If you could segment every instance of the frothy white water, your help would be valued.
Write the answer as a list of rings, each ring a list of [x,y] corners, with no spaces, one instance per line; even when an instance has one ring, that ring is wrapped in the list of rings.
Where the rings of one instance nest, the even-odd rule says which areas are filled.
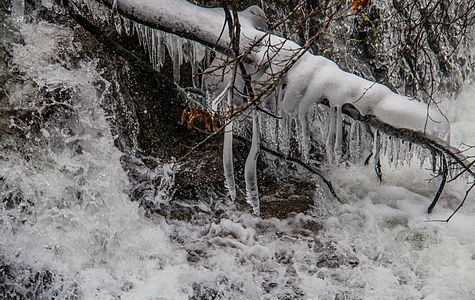
[[[335,170],[332,178],[346,204],[315,197],[315,208],[306,214],[298,214],[285,220],[271,219],[265,220],[237,211],[226,202],[218,205],[228,211],[226,217],[205,225],[157,218],[153,221],[145,218],[137,204],[130,201],[127,192],[130,184],[120,164],[121,153],[115,148],[101,100],[110,84],[98,74],[95,61],[87,60],[74,64],[67,58],[80,47],[72,41],[73,31],[64,27],[40,22],[20,26],[25,45],[14,46],[13,63],[20,72],[23,83],[9,83],[9,106],[21,109],[28,108],[43,116],[40,130],[30,132],[25,139],[4,136],[1,144],[0,175],[3,180],[3,194],[8,193],[20,203],[13,208],[4,203],[1,212],[0,245],[3,263],[41,271],[50,269],[56,276],[52,288],[46,290],[42,296],[49,299],[57,292],[57,298],[104,299],[195,299],[215,298],[220,299],[473,299],[475,276],[475,200],[471,196],[461,211],[447,224],[425,221],[446,218],[462,199],[468,185],[461,181],[450,184],[432,215],[427,215],[426,210],[438,185],[436,180],[428,184],[429,171],[408,165],[397,169],[383,168],[384,184],[379,184],[371,166]],[[469,142],[473,128],[469,107],[473,100],[473,88],[469,87],[456,101],[461,111],[454,113],[452,138]],[[43,101],[40,95],[44,92],[70,94],[67,108]],[[54,107],[59,113],[47,118],[45,110]],[[29,125],[13,119],[13,125],[20,127]],[[12,280],[22,289],[22,278]]]
[[[104,112],[101,108],[101,97],[107,90],[108,83],[97,73],[95,61],[83,61],[77,66],[73,66],[66,56],[80,49],[73,42],[73,31],[63,27],[40,22],[33,24],[21,24],[21,33],[25,45],[15,45],[12,62],[21,73],[26,84],[11,85],[10,105],[18,109],[30,108],[41,116],[46,107],[60,110],[64,107],[54,102],[49,103],[38,96],[39,91],[63,91],[71,93],[67,110],[68,116],[56,115],[42,123],[40,133],[28,133],[24,141],[6,137],[2,148],[1,175],[4,180],[5,193],[15,193],[21,203],[20,208],[8,209],[5,204],[1,212],[2,229],[0,243],[7,264],[18,264],[33,268],[38,271],[49,269],[63,277],[63,282],[56,282],[58,290],[63,290],[62,299],[76,291],[83,299],[117,299],[124,291],[153,283],[153,294],[158,290],[167,299],[182,298],[178,276],[182,271],[179,262],[177,267],[171,267],[171,263],[183,261],[184,254],[174,248],[160,224],[153,224],[139,214],[138,205],[130,201],[126,192],[129,182],[119,160],[122,154],[114,146],[108,123]],[[21,122],[12,118],[12,125],[19,127]],[[163,280],[156,281],[157,276]]]

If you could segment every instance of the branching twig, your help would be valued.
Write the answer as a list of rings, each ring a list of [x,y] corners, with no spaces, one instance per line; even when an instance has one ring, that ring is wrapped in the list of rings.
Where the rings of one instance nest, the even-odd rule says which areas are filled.
[[[438,201],[441,195],[447,181],[448,170],[447,166],[447,162],[444,154],[439,153],[440,159],[439,173],[442,177],[440,185],[438,190],[432,202],[428,208],[428,213],[431,213]]]
[[[441,222],[448,223],[450,220],[458,211],[464,204],[470,192],[475,185],[475,181],[474,181],[468,190],[467,190],[463,199],[459,206],[457,207],[447,219],[443,220],[428,220],[431,222]]]

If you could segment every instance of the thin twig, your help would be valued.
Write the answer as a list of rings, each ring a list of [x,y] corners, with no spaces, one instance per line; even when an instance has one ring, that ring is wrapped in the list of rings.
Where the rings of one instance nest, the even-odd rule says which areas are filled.
[[[447,181],[448,170],[447,165],[447,161],[444,154],[440,153],[439,152],[441,163],[439,167],[439,173],[442,177],[441,182],[439,186],[439,188],[432,202],[428,208],[428,213],[431,213],[434,208],[436,205],[441,195]]]
[[[450,220],[458,211],[464,204],[470,192],[475,185],[475,181],[466,192],[464,197],[461,203],[460,204],[452,213],[447,219],[443,220],[430,220],[427,222],[441,222],[448,223]]]

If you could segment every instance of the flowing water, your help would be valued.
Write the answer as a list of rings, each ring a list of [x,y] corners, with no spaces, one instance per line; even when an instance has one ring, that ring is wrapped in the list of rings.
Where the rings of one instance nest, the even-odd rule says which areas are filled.
[[[431,219],[444,219],[456,208],[470,184],[464,180],[450,184],[433,214],[428,216],[426,210],[438,185],[437,180],[428,183],[430,172],[415,165],[386,170],[384,184],[379,184],[371,166],[356,166],[335,170],[332,179],[345,203],[323,198],[316,193],[314,206],[308,213],[292,215],[286,219],[262,219],[236,209],[231,203],[219,202],[216,206],[228,212],[220,219],[212,219],[208,222],[190,222],[146,217],[142,208],[128,198],[132,183],[121,165],[122,153],[115,147],[109,117],[101,105],[110,85],[97,70],[97,61],[87,58],[71,59],[82,45],[73,42],[71,28],[42,21],[27,22],[20,16],[1,14],[2,51],[8,54],[1,65],[0,182],[0,294],[3,299],[475,299],[475,198],[470,196],[465,205],[449,223],[426,222]],[[463,92],[451,102],[452,142],[474,144],[473,129],[475,86],[466,86]],[[161,177],[163,202],[175,178],[166,164],[159,164],[153,176]]]

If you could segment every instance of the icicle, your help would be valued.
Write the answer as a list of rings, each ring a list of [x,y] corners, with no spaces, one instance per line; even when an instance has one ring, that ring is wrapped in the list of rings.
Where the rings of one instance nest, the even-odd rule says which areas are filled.
[[[198,43],[187,40],[172,34],[167,33],[133,22],[133,28],[137,34],[139,42],[149,55],[150,62],[155,69],[159,71],[165,62],[166,50],[168,50],[168,54],[172,60],[174,81],[179,83],[180,79],[180,70],[184,61],[191,65],[193,75],[199,72],[199,65],[207,56],[207,51],[205,47]],[[130,20],[127,24],[124,20],[121,25],[126,32],[130,32]],[[199,87],[199,78],[193,78],[193,83],[195,87]]]
[[[117,6],[117,0],[114,0],[113,2],[112,9],[113,19],[116,30],[120,35],[122,32],[122,24],[120,14],[118,13]]]
[[[266,134],[266,141],[271,145],[273,149],[279,149],[279,125],[280,119],[270,116],[264,113],[259,120],[261,127],[260,129],[261,137],[263,132]],[[269,110],[275,113],[275,115],[282,115],[279,109],[279,105],[281,100],[284,93],[282,87],[282,83],[279,83],[279,86],[275,90],[274,95],[268,98],[267,107]],[[264,121],[262,118],[263,115]]]
[[[175,57],[176,61],[173,61],[173,70],[175,81],[175,82],[179,83],[180,81],[180,76],[181,72],[180,70],[183,63],[184,56],[183,51],[183,44],[185,40],[174,35],[173,34],[174,43],[176,46],[176,53]]]
[[[133,29],[137,34],[139,41],[139,43],[145,50],[148,53],[150,62],[153,68],[159,71],[163,65],[165,60],[165,52],[164,39],[167,39],[168,34],[158,30],[153,29],[132,21]],[[128,25],[124,21],[123,28],[129,28],[130,32],[130,22]]]
[[[380,182],[382,181],[382,175],[380,159],[381,146],[381,142],[379,130],[375,130],[374,134],[373,145],[373,152],[374,168]]]
[[[438,161],[436,152],[435,151],[431,151],[430,153],[429,162],[431,164],[432,172],[435,173],[436,173],[437,169],[437,161]]]
[[[143,38],[142,29],[142,25],[135,22],[132,22],[132,27],[134,32],[135,31],[137,35],[138,39],[140,45],[143,46]]]
[[[115,13],[114,12],[113,17],[114,23],[116,30],[119,34],[122,34],[122,24],[120,15],[119,15]]]
[[[394,168],[398,168],[397,167],[400,162],[400,156],[401,142],[398,138],[396,141],[393,141],[393,154]]]
[[[260,206],[258,192],[257,177],[256,166],[257,162],[257,158],[259,151],[259,139],[258,120],[257,111],[253,109],[252,119],[253,117],[252,137],[252,141],[251,146],[245,165],[245,178],[247,194],[247,202],[252,206],[254,214],[260,215]]]
[[[150,44],[149,59],[151,64],[153,68],[159,71],[160,71],[160,66],[158,63],[158,53],[157,53],[159,45],[158,45],[160,41],[155,30],[154,29],[151,33],[150,40]]]
[[[192,42],[192,51],[191,66],[193,78],[193,83],[195,87],[199,87],[199,81],[198,77],[194,76],[195,75],[199,72],[199,64],[202,62],[206,55],[206,48],[200,44],[195,42]]]
[[[236,197],[236,189],[234,176],[233,157],[233,121],[228,119],[225,121],[229,122],[225,127],[224,139],[223,144],[223,165],[226,184],[226,187],[232,200],[234,201]],[[225,90],[227,93],[227,113],[232,114],[233,107],[234,93],[234,84],[236,77],[236,67],[232,68],[232,69],[227,88]]]
[[[363,129],[361,128],[361,124],[358,122],[353,122],[355,123],[354,127],[356,127],[356,132],[355,136],[356,146],[355,153],[356,151],[355,159],[357,159],[361,158],[361,154],[363,151],[362,146],[363,142],[363,138],[361,132]]]
[[[165,41],[165,44],[167,47],[168,52],[172,60],[173,66],[173,71],[174,81],[178,83],[179,83],[180,79],[180,69],[183,59],[183,49],[181,39],[180,39],[175,36],[171,34],[167,34]]]
[[[308,155],[310,151],[311,146],[311,142],[310,131],[308,125],[309,121],[307,113],[305,116],[300,116],[299,118],[300,122],[296,122],[296,131],[297,133],[301,132],[297,136],[299,137],[298,142],[299,147],[301,155],[305,162],[308,158]]]
[[[389,136],[386,135],[386,134],[379,132],[381,144],[381,153],[385,156],[387,155],[388,147],[388,142]]]
[[[406,144],[409,143],[403,140],[400,144],[400,149],[399,160],[401,165],[404,165],[408,163],[407,160],[407,148]]]
[[[220,94],[216,96],[216,98],[212,101],[211,106],[212,111],[214,112],[218,112],[219,110],[219,104],[221,103],[228,93],[228,91],[230,88],[229,84]]]
[[[260,137],[273,149],[279,149],[279,132],[278,134],[279,123],[278,125],[279,120],[274,117],[270,116],[266,114],[259,115],[259,129]]]
[[[223,164],[225,180],[225,184],[229,194],[232,200],[234,201],[236,197],[236,191],[234,175],[233,158],[233,151],[232,147],[233,141],[233,122],[231,121],[225,128],[224,138],[223,145]]]
[[[278,144],[279,142],[279,148],[280,152],[284,154],[286,156],[288,156],[290,152],[290,146],[291,126],[292,120],[291,116],[286,113],[282,110],[282,119],[279,123],[279,133],[278,137],[279,139]]]
[[[411,165],[414,154],[415,145],[411,144],[413,143],[408,142],[407,144],[406,151],[406,161],[409,167]]]
[[[165,56],[164,51],[163,40],[163,36],[166,34],[162,32],[157,30],[153,30],[151,33],[151,49],[150,60],[152,64],[152,65],[157,71],[161,71],[160,70],[163,65]]]
[[[334,148],[335,142],[334,142],[336,126],[336,122],[335,109],[332,105],[330,108],[329,115],[330,117],[329,126],[326,144],[327,154],[330,163],[331,162],[333,161],[334,153],[333,154]]]
[[[132,23],[128,18],[121,16],[122,21],[124,30],[125,32],[128,36],[132,35]]]
[[[329,124],[330,120],[328,110],[320,106],[317,106],[316,116],[318,120],[319,123],[320,121],[320,126],[318,126],[319,131],[321,136],[324,137],[327,137],[328,135],[328,126],[324,126],[328,124]],[[323,137],[322,139],[323,142]]]
[[[144,43],[145,41],[145,48],[146,50],[149,55],[149,60],[152,61],[153,61],[154,58],[153,57],[154,49],[153,51],[154,45],[153,41],[154,35],[154,31],[152,28],[146,27],[145,26],[146,31],[145,29],[146,35],[145,33],[145,38]]]
[[[385,151],[388,158],[388,164],[391,166],[394,160],[393,137],[387,136],[386,138],[387,142],[386,151]]]
[[[416,147],[418,148],[417,155],[418,161],[419,159],[420,168],[422,168],[426,160],[428,155],[427,150],[421,147]]]
[[[137,34],[140,46],[141,45],[145,50],[146,48],[146,41],[145,37],[146,33],[145,34],[146,28],[145,26],[135,22],[133,24],[134,29]]]
[[[362,149],[361,123],[354,121],[349,121],[351,122],[350,133],[350,147],[349,145],[350,155],[352,160],[355,161],[361,157]]]
[[[165,40],[168,33],[163,32],[161,31],[155,30],[156,34],[157,42],[157,54],[156,52],[157,60],[157,64],[159,70],[165,63],[165,57],[166,55],[164,41]]]
[[[326,147],[327,151],[327,155],[330,163],[335,162],[338,164],[340,162],[342,153],[343,135],[343,123],[342,108],[341,104],[336,106],[331,106],[329,113],[330,118],[329,123],[329,127],[327,135]]]
[[[335,129],[335,144],[334,148],[335,158],[337,164],[340,162],[342,154],[343,131],[342,108],[342,105],[337,105],[336,108]]]
[[[85,1],[86,5],[94,20],[98,20],[101,22],[105,23],[109,23],[111,13],[109,9],[108,8],[101,5],[95,1]]]
[[[278,148],[283,155],[288,156],[290,151],[290,143],[289,134],[291,126],[290,127],[291,121],[291,115],[290,115],[284,111],[282,103],[286,90],[285,85],[281,82],[275,100],[275,111],[282,117],[280,120],[276,120],[276,129],[275,127],[276,141],[278,146],[277,150]]]
[[[193,46],[191,41],[185,40],[182,45],[183,49],[183,61],[186,63],[190,63],[190,67],[192,65],[193,55]]]

